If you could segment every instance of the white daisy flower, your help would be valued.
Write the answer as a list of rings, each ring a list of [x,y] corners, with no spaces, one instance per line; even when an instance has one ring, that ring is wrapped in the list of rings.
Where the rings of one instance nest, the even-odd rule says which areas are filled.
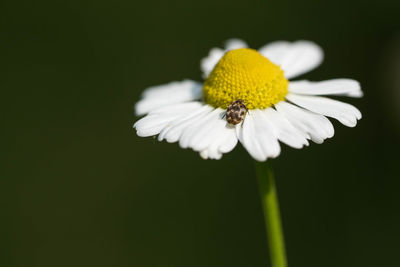
[[[205,79],[204,83],[188,80],[151,87],[144,91],[141,100],[135,105],[136,115],[147,115],[134,124],[138,135],[142,137],[158,135],[158,141],[165,140],[170,143],[179,142],[180,147],[192,149],[199,152],[204,159],[220,159],[223,153],[231,152],[239,140],[254,159],[260,161],[277,157],[281,151],[279,141],[291,147],[299,149],[309,144],[308,139],[318,144],[334,135],[334,127],[327,117],[332,117],[348,127],[354,127],[361,116],[360,111],[352,105],[321,96],[328,95],[359,97],[363,95],[359,83],[351,79],[334,79],[316,82],[307,80],[291,81],[288,80],[310,71],[320,65],[323,59],[323,50],[311,41],[298,41],[294,42],[278,41],[261,47],[258,51],[248,48],[245,42],[236,39],[226,42],[225,50],[218,48],[213,48],[207,57],[201,61],[201,68]]]

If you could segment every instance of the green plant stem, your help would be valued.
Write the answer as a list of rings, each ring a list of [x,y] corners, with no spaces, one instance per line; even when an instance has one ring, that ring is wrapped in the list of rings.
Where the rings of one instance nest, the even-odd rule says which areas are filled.
[[[282,228],[277,195],[274,178],[271,166],[268,162],[256,162],[256,171],[259,185],[259,189],[261,197],[268,241],[270,252],[271,261],[273,267],[287,267],[287,262]]]

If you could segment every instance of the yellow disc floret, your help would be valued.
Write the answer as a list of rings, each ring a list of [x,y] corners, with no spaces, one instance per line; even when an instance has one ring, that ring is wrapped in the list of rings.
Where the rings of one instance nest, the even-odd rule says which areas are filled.
[[[261,109],[269,107],[284,99],[288,91],[288,82],[279,66],[276,65],[255,50],[246,48],[242,48],[227,52],[216,65],[204,84],[203,89],[205,101],[212,106],[226,109],[230,103],[239,99],[243,100],[248,109]]]

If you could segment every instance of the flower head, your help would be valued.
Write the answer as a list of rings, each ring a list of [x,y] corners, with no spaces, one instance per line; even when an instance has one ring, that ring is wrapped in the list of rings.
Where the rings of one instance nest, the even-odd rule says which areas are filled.
[[[361,97],[362,93],[359,82],[349,79],[337,79],[315,82],[305,80],[297,81],[288,80],[313,69],[322,62],[323,53],[320,47],[310,41],[284,42],[275,42],[262,47],[258,51],[251,49],[241,40],[229,40],[224,49],[215,48],[211,50],[208,56],[201,61],[201,66],[205,80],[203,84],[195,81],[186,80],[148,88],[144,92],[141,99],[136,105],[136,115],[147,115],[134,124],[138,135],[143,137],[157,135],[159,141],[176,142],[183,148],[191,148],[196,151],[204,158],[219,159],[234,148],[239,140],[255,160],[262,161],[280,155],[280,146],[279,141],[295,148],[301,148],[309,144],[308,140],[320,143],[334,135],[333,126],[327,117],[335,118],[348,127],[354,127],[361,116],[360,110],[351,105],[319,95],[339,95],[353,97]]]
[[[214,68],[204,83],[203,87],[204,99],[207,104],[225,109],[227,108],[229,104],[238,99],[242,99],[249,109],[262,109],[270,107],[285,99],[288,89],[288,80],[285,78],[283,70],[257,51],[252,49],[244,48],[227,51]]]

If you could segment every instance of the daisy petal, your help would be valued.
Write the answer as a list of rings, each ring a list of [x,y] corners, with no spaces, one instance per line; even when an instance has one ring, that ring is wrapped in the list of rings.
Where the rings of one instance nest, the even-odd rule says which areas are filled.
[[[230,126],[229,125],[225,125],[225,131],[224,129],[222,136],[221,134],[221,139],[218,143],[218,151],[221,153],[227,153],[233,150],[233,149],[236,145],[238,141],[235,130]]]
[[[165,139],[170,143],[179,141],[182,148],[191,148],[196,151],[199,151],[202,158],[220,159],[223,153],[230,152],[236,145],[238,140],[236,136],[235,129],[227,124],[226,120],[222,118],[225,110],[218,108],[216,109],[208,105],[205,105],[198,102],[184,103],[162,107],[153,111],[135,123],[133,128],[136,128],[138,136],[144,137],[149,136],[153,136],[159,134],[158,138],[159,142]]]
[[[221,153],[217,150],[215,146],[211,146],[206,149],[201,151],[200,154],[200,156],[204,159],[214,159],[218,160],[222,158],[222,153]]]
[[[214,150],[207,149],[205,150],[204,150],[200,152],[200,156],[204,159],[214,159],[218,160],[222,157],[222,153],[217,152]]]
[[[262,110],[252,110],[246,117],[244,121],[242,126],[236,126],[237,134],[239,139],[243,145],[248,151],[251,156],[255,159],[259,161],[264,161],[268,158],[273,158],[277,157],[280,153],[280,146],[277,139],[274,135],[274,131],[271,125],[264,115]]]
[[[236,126],[237,136],[239,140],[253,158],[258,161],[263,161],[267,158],[259,143],[256,137],[255,123],[252,115],[248,114],[244,120],[242,125],[240,124]]]
[[[176,105],[172,105],[158,109],[136,122],[133,127],[136,128],[138,136],[144,137],[156,135],[160,133],[160,131],[170,123],[184,114],[192,112],[197,109],[201,107],[201,104],[197,102],[190,102]]]
[[[235,49],[244,48],[248,47],[247,43],[240,39],[235,38],[231,39],[228,39],[225,43],[225,51],[233,50]]]
[[[275,109],[271,108],[266,108],[268,109],[262,110],[262,115],[266,117],[272,127],[275,136],[282,142],[294,148],[301,149],[304,145],[308,146],[307,135],[303,132],[300,131],[293,126],[282,114],[278,113]]]
[[[194,143],[193,139],[198,137],[198,133],[205,127],[209,124],[216,120],[215,118],[216,114],[214,112],[215,109],[210,106],[207,105],[208,109],[206,113],[196,121],[196,123],[191,125],[190,127],[186,127],[183,131],[181,136],[179,140],[179,144],[181,148],[187,148],[191,147]]]
[[[167,84],[155,86],[149,88],[144,91],[142,95],[142,99],[135,105],[135,111],[138,116],[146,114],[153,110],[158,108],[162,106],[196,100],[201,98],[202,94],[202,84],[194,81],[188,80],[177,82],[172,82]]]
[[[289,91],[293,93],[304,95],[341,95],[351,97],[362,97],[363,95],[359,82],[351,79],[334,79],[318,82],[313,82],[305,80],[299,81],[294,81],[289,83]]]
[[[362,117],[361,113],[358,109],[351,105],[346,103],[323,97],[315,96],[306,96],[289,93],[286,97],[287,99],[297,105],[314,112],[323,115],[334,118],[341,122],[343,124],[349,127],[353,127],[356,126],[358,120]]]
[[[282,101],[275,105],[278,112],[282,114],[291,122],[293,126],[302,131],[308,135],[310,139],[316,143],[323,143],[324,139],[331,138],[334,134],[334,129],[332,124],[327,118],[323,116],[298,107],[284,101]]]
[[[269,44],[259,49],[259,52],[276,64],[281,66],[284,71],[286,79],[289,79],[300,75],[312,70],[321,64],[323,59],[323,52],[321,48],[316,44],[312,42],[308,41],[297,41],[292,43],[284,41],[277,41]]]
[[[191,137],[189,147],[193,148],[193,150],[197,151],[201,151],[211,146],[214,142],[214,141],[219,139],[222,134],[224,129],[226,126],[226,120],[222,119],[224,110],[217,108],[212,112],[212,116],[202,125],[201,129],[198,129]]]
[[[216,155],[229,152],[236,146],[238,140],[235,133],[235,129],[227,124],[225,120],[219,118],[212,129],[208,131],[206,135],[203,135],[202,143],[201,141],[192,148],[197,151],[208,150],[210,155]]]
[[[225,42],[225,49],[217,48],[212,48],[209,53],[209,55],[201,60],[200,66],[203,73],[203,78],[206,79],[209,75],[215,66],[227,51],[245,47],[247,47],[247,43],[242,40],[238,39],[230,39]]]
[[[202,59],[200,63],[200,67],[203,73],[203,78],[206,79],[209,75],[213,69],[214,67],[223,56],[225,52],[223,49],[217,48],[212,48],[210,51],[208,56]]]
[[[200,156],[204,159],[217,159],[217,160],[221,158],[222,157],[222,153],[218,151],[218,150],[216,146],[217,145],[213,145],[205,149],[200,152]]]
[[[275,41],[264,46],[259,49],[259,52],[270,60],[276,64],[281,65],[281,63],[283,59],[287,53],[289,51],[292,44],[290,42],[286,41]]]
[[[203,109],[203,111],[190,119],[192,123],[186,125],[186,127],[182,127],[179,138],[179,143],[182,148],[191,148],[196,151],[200,151],[200,155],[204,158],[219,159],[222,157],[222,153],[226,153],[232,150],[237,143],[237,140],[234,128],[228,125],[225,119],[222,119],[225,110],[219,108],[215,109],[208,105],[205,105],[206,109]],[[183,124],[177,124],[177,127],[181,126]],[[173,121],[172,124],[172,128],[174,128]]]
[[[221,158],[223,153],[227,153],[231,151],[236,145],[238,141],[235,130],[235,128],[227,124],[225,120],[222,120],[222,122],[219,126],[219,127],[222,131],[220,132],[218,136],[209,147],[208,147],[199,153],[203,159],[211,158],[209,159],[219,159]]]
[[[196,110],[193,110],[193,112],[187,113],[168,124],[160,133],[157,140],[161,141],[165,139],[167,142],[172,143],[177,142],[186,128],[196,124],[202,117],[209,113],[212,109],[209,105],[204,105]]]

